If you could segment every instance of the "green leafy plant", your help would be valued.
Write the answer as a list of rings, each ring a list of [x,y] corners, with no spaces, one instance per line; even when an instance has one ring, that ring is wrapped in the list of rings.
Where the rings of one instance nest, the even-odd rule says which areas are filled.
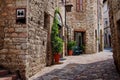
[[[63,48],[63,40],[58,36],[59,34],[58,25],[58,21],[56,17],[56,16],[54,18],[54,19],[52,27],[51,38],[52,50],[53,54],[59,53],[62,52]],[[59,11],[57,8],[55,11],[55,14],[56,15],[56,13],[60,12]]]
[[[73,48],[76,44],[76,42],[74,41],[69,41],[67,46],[68,48],[68,50],[72,50]]]
[[[58,53],[62,52],[63,48],[63,40],[60,38],[56,36],[54,39],[54,41],[52,41],[52,47],[53,49],[52,50],[54,54],[57,53]]]
[[[81,44],[80,49],[84,51],[85,50],[85,46],[83,44],[82,46]]]

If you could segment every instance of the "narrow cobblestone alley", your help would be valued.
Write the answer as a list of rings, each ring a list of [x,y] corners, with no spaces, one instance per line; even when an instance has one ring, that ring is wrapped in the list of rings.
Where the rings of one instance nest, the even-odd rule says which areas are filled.
[[[120,0],[0,0],[0,80],[120,80]]]
[[[63,64],[53,66],[44,68],[44,69],[37,74],[37,75],[32,78],[32,80],[120,80],[120,77],[116,70],[116,68],[115,68],[112,56],[112,52],[109,50],[104,50],[104,52],[102,52],[95,54],[88,55],[72,56],[65,57],[66,60],[62,60]]]

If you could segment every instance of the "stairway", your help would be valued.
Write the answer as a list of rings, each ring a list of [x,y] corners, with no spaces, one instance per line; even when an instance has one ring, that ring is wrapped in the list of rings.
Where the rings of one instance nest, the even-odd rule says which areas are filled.
[[[16,74],[13,74],[11,73],[7,70],[3,68],[0,68],[0,80],[21,80],[19,79],[18,79]]]

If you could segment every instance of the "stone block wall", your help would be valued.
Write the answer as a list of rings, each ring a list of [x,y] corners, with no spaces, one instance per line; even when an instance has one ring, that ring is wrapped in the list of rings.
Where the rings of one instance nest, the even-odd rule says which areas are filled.
[[[97,6],[97,0],[83,0],[83,10],[79,12],[76,11],[76,0],[70,0],[70,1],[69,5],[71,3],[73,5],[72,10],[71,12],[67,12],[67,25],[72,28],[73,28],[73,33],[71,35],[72,39],[74,39],[74,35],[73,35],[75,30],[80,31],[85,31],[85,40],[86,38],[85,43],[85,53],[89,54],[90,53],[96,53],[97,51],[97,45],[98,47],[97,42],[97,38],[95,36],[95,30],[99,29],[98,28],[98,24],[97,9],[98,4]]]
[[[111,34],[112,38],[111,36],[112,40],[113,54],[114,61],[117,69],[120,74],[120,1],[118,0],[113,0],[115,1],[111,0],[108,0],[109,8],[109,12],[110,22]]]
[[[5,14],[2,12],[2,11],[4,8],[5,3],[6,5],[5,1],[0,1],[0,12],[1,12],[0,15],[1,21],[0,19],[0,33],[1,31],[0,38],[0,50],[3,49],[4,39],[4,27],[3,20],[1,19],[3,19],[5,18],[1,16]]]
[[[47,61],[48,57],[50,57],[48,61],[52,60],[52,57],[48,56],[46,55],[47,53],[47,45],[48,31],[50,34],[53,22],[55,8],[57,7],[57,1],[55,0],[0,0],[0,34],[1,32],[0,37],[0,65],[1,65],[8,69],[12,72],[14,72],[17,70],[19,70],[21,75],[23,79],[28,79],[32,76],[34,75],[46,66]],[[26,10],[26,23],[24,24],[17,24],[16,21],[16,9],[18,8],[25,8]],[[47,23],[44,22],[45,16],[45,12],[50,16],[50,20],[48,28],[45,28]],[[50,55],[52,55],[51,53]]]
[[[28,54],[26,56],[26,61],[27,59],[26,65],[26,69],[27,73],[26,71],[27,78],[28,78],[34,75],[44,67],[46,66],[46,48],[47,44],[46,46],[47,42],[47,32],[44,28],[44,2],[40,0],[30,0],[28,6],[28,44],[27,42],[28,46]]]
[[[25,77],[25,70],[26,64],[25,66],[26,60],[26,55],[25,57],[27,46],[26,48],[27,44],[26,45],[27,41],[27,25],[25,24],[16,24],[16,9],[19,8],[26,8],[27,1],[25,0],[21,0],[17,1],[13,0],[1,0],[0,3],[1,4],[0,11],[1,12],[0,15],[0,28],[1,28],[0,30],[2,34],[1,33],[1,38],[3,43],[2,45],[2,49],[0,51],[0,65],[5,66],[3,67],[7,68],[11,70],[11,72],[15,72],[16,70],[20,70],[22,76]],[[4,43],[3,41],[4,39]]]
[[[44,15],[44,19],[46,19],[43,21],[47,20],[47,23],[46,21],[44,27],[47,27],[45,29],[47,32],[47,48],[46,55],[47,53],[46,57],[47,55],[46,60],[47,64],[46,62],[47,66],[49,66],[53,65],[53,57],[51,45],[51,33],[53,22],[54,17],[54,13],[58,3],[57,2],[59,1],[53,0],[45,0],[44,9],[44,11],[47,16],[47,19]]]

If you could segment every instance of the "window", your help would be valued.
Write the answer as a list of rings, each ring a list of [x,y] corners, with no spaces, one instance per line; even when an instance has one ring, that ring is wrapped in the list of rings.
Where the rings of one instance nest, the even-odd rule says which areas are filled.
[[[83,0],[76,0],[76,11],[78,12],[83,11]]]
[[[50,17],[48,13],[44,12],[44,29],[49,29],[50,23]]]
[[[95,30],[95,37],[97,40],[97,30]]]
[[[107,27],[108,26],[108,22],[107,18],[104,18],[104,26]]]

